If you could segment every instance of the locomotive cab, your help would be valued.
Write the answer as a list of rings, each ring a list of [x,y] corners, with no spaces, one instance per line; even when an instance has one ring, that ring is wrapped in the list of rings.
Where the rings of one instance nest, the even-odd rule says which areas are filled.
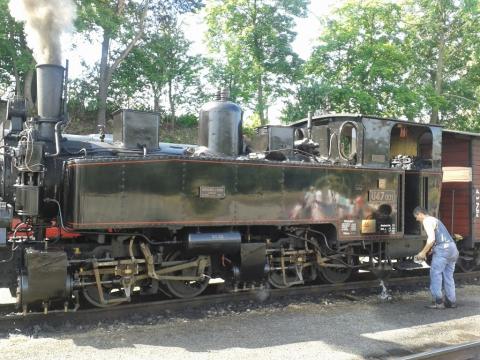
[[[422,124],[411,124],[402,122],[398,122],[391,128],[390,157],[390,161],[391,167],[401,168],[405,170],[404,190],[405,194],[405,211],[404,215],[405,223],[405,235],[423,235],[423,230],[420,223],[416,221],[412,214],[414,207],[421,206],[425,208],[434,216],[438,216],[438,201],[441,189],[441,165],[440,161],[441,149],[441,137],[440,128]]]

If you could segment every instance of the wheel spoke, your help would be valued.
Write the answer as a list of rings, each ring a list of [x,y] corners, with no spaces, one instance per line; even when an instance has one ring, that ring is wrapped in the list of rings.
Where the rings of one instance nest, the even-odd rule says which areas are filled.
[[[162,281],[165,285],[167,291],[172,295],[178,298],[192,298],[199,295],[208,287],[209,281],[210,269],[206,267],[205,272],[205,279],[198,281],[170,280]],[[173,275],[178,276],[192,276],[196,275],[196,268],[188,268],[186,269],[180,270],[173,273]],[[182,259],[182,255],[180,251],[176,251],[169,255],[167,258],[168,261],[174,261],[185,260],[187,259]]]
[[[342,283],[346,281],[351,277],[354,272],[353,268],[344,266],[346,267],[319,267],[320,276],[325,282],[333,284]],[[343,265],[348,264],[356,264],[354,258],[350,256],[346,256],[341,259],[342,260],[338,260],[332,259],[331,264]]]
[[[109,303],[105,304],[101,302],[100,297],[97,286],[87,286],[83,289],[82,293],[85,299],[92,305],[96,307],[103,307],[101,308],[116,306],[122,302],[116,301]],[[103,287],[104,300],[108,301],[111,300],[118,300],[119,298],[112,294],[112,289],[107,288]]]

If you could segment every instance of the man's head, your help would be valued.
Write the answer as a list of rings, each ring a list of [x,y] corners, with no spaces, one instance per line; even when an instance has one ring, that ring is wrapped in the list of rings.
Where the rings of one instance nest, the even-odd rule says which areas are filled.
[[[420,206],[417,206],[413,211],[413,215],[417,221],[421,222],[422,221],[426,218],[425,217],[429,215],[427,210],[424,208]]]

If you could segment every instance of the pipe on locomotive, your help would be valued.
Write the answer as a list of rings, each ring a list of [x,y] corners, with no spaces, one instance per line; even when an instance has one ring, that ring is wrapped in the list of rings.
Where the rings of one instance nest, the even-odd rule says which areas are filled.
[[[62,65],[48,64],[41,64],[36,66],[37,82],[37,96],[38,118],[38,123],[39,139],[46,141],[55,141],[55,125],[63,120],[63,113],[62,98],[64,78],[65,69]]]

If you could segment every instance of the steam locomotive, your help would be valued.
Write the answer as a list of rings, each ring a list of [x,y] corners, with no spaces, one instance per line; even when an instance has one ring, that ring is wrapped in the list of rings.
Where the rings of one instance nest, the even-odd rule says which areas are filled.
[[[242,109],[221,94],[200,110],[198,146],[159,142],[159,114],[122,109],[113,115],[113,135],[82,136],[61,133],[67,119],[65,69],[59,65],[46,64],[37,66],[38,117],[27,117],[23,101],[9,101],[7,118],[2,124],[0,231],[0,287],[9,287],[24,312],[39,307],[47,311],[54,308],[77,309],[82,297],[95,306],[106,307],[129,301],[136,295],[164,293],[171,297],[190,298],[203,293],[212,278],[221,278],[233,292],[267,285],[280,288],[317,281],[344,282],[358,269],[381,270],[406,267],[422,246],[425,237],[411,210],[420,204],[435,216],[449,217],[456,213],[470,213],[480,197],[473,186],[472,164],[478,155],[470,151],[461,167],[449,167],[450,185],[442,194],[442,128],[438,126],[358,115],[334,115],[310,116],[289,126],[271,125],[261,127],[250,138],[242,134]],[[463,269],[468,270],[477,266],[480,257],[475,232],[480,209],[475,216],[452,224],[452,232],[459,233]],[[452,155],[460,141],[465,148],[477,146],[476,134],[443,132]],[[452,202],[452,189],[458,194]],[[458,159],[451,157],[453,166]]]

